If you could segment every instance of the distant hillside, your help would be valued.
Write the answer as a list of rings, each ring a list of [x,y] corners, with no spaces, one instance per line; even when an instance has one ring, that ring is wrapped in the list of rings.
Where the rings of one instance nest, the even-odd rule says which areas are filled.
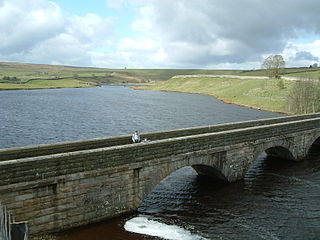
[[[229,75],[252,76],[267,76],[266,72],[263,70],[253,70],[249,71],[243,70],[210,70],[188,69],[112,69],[104,68],[82,67],[39,64],[13,63],[11,62],[0,62],[0,90],[11,89],[27,89],[48,88],[71,87],[87,87],[105,84],[110,84],[147,83],[167,80],[178,75]],[[298,76],[307,74],[311,74],[313,78],[320,79],[319,68],[314,69],[304,68],[294,68],[290,69],[286,69],[286,75],[291,76]]]
[[[106,83],[136,82],[160,81],[168,79],[176,75],[205,74],[238,74],[242,72],[237,70],[207,70],[185,69],[119,69],[97,68],[85,67],[63,66],[57,65],[35,64],[1,62],[0,63],[0,81],[11,82],[18,80],[13,78],[19,78],[19,82],[25,82],[36,79],[42,79],[49,80],[66,78],[70,78],[90,81]],[[4,79],[4,77],[9,77],[10,79]]]
[[[320,68],[318,67],[319,68],[300,67],[302,68],[288,68],[284,69],[283,74],[283,76],[288,77],[298,77],[305,78],[310,77],[310,78],[319,80],[320,78]],[[256,70],[253,70],[243,71],[238,75],[249,76],[267,76],[266,70],[260,69]]]

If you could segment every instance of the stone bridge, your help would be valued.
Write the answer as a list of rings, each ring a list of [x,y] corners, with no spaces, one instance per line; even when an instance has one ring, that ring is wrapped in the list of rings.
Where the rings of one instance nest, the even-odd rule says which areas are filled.
[[[6,205],[18,221],[28,221],[31,234],[37,234],[58,231],[99,221],[133,211],[137,208],[152,189],[162,180],[176,170],[186,166],[192,166],[199,174],[206,175],[231,182],[242,179],[250,166],[262,152],[281,158],[297,161],[305,158],[311,146],[320,143],[320,114],[301,115],[250,121],[143,134],[142,136],[152,140],[150,143],[131,144],[131,135],[124,136],[73,142],[68,142],[35,146],[4,149],[0,149],[0,202]]]

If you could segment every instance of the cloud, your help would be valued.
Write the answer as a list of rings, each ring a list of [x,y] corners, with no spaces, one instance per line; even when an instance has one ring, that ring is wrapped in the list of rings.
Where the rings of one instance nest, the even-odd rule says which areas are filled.
[[[159,68],[164,67],[159,63],[163,63],[167,56],[163,49],[159,44],[159,42],[152,40],[154,39],[143,37],[137,37],[133,38],[123,38],[118,40],[113,46],[115,51],[102,53],[100,52],[92,52],[92,60],[94,63],[94,65],[105,66],[114,66],[122,68],[124,67],[133,68],[153,68],[156,66]]]
[[[0,52],[3,54],[15,54],[21,52],[26,52],[31,49],[40,42],[55,36],[64,30],[64,19],[61,12],[61,10],[55,3],[41,0],[26,1],[16,0],[4,0],[0,5],[1,6],[0,11]]]
[[[125,2],[125,0],[106,0],[107,6],[110,8],[115,9],[119,9],[124,6]]]
[[[308,66],[318,61],[319,61],[320,55],[320,40],[316,40],[309,43],[302,43],[288,42],[283,52],[283,55],[287,62],[287,65],[295,67]]]
[[[85,44],[90,43],[88,44],[95,45],[101,45],[107,43],[110,38],[111,40],[113,33],[113,27],[112,18],[108,17],[101,17],[95,14],[89,13],[82,17],[78,16],[74,16],[70,18],[68,26],[66,28],[66,33],[77,38],[81,42]]]
[[[89,13],[84,16],[67,16],[63,15],[61,8],[56,4],[50,1],[44,0],[3,0],[0,10],[0,56],[3,61],[13,61],[43,63],[62,64],[88,66],[92,66],[91,56],[90,52],[95,48],[109,45],[113,35],[113,27],[112,18],[108,17],[102,17],[95,14]]]
[[[41,42],[36,46],[27,54],[25,56],[25,60],[28,62],[37,62],[39,63],[44,62],[52,64],[73,65],[91,65],[90,56],[84,44],[79,41],[80,40],[71,35],[64,33],[62,33],[57,36],[53,38]]]
[[[124,34],[124,20],[119,17],[108,17],[92,13],[78,16],[65,13],[58,4],[48,0],[0,0],[0,60],[5,61],[13,61],[43,63],[55,63],[72,65],[105,67],[172,68],[258,68],[265,57],[271,54],[283,54],[288,66],[298,66],[315,61],[320,57],[320,40],[299,43],[297,39],[307,39],[311,35],[319,40],[320,30],[320,18],[318,13],[320,9],[320,0],[284,0],[280,2],[276,0],[244,0],[240,1],[228,0],[118,0],[106,0],[106,5],[123,14],[128,11],[134,18],[126,37]]]
[[[317,57],[313,56],[310,52],[306,51],[298,51],[300,52],[296,52],[295,60],[304,60],[317,61],[320,59]]]
[[[281,53],[289,40],[297,38],[302,34],[315,33],[319,35],[320,31],[320,20],[318,12],[320,8],[320,1],[314,0],[305,1],[295,0],[284,0],[280,2],[275,0],[266,1],[248,0],[241,1],[225,0],[203,0],[199,1],[179,0],[174,1],[168,0],[155,0],[140,10],[140,18],[135,21],[133,25],[134,29],[139,30],[155,40],[160,42],[167,55],[166,61],[183,66],[205,67],[212,64],[229,63],[240,64],[247,61],[261,61],[264,54]]]
[[[124,8],[133,7],[140,7],[150,2],[150,0],[106,0],[106,3],[108,7],[115,10],[119,10]]]

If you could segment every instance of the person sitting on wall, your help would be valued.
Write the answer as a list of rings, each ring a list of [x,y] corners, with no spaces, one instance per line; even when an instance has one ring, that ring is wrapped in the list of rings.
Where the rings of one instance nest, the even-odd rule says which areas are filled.
[[[139,131],[135,131],[132,136],[132,139],[133,143],[139,143],[141,141],[140,136],[138,132]]]

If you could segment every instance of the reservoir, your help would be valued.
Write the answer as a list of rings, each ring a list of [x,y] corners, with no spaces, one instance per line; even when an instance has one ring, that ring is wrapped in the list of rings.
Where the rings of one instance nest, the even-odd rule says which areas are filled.
[[[136,130],[140,132],[149,132],[215,124],[279,116],[278,114],[260,111],[223,103],[211,97],[194,94],[150,91],[139,91],[120,86],[106,86],[98,88],[61,89],[38,90],[0,91],[0,148],[24,146],[51,143],[130,134]]]
[[[59,238],[72,240],[93,239],[137,240],[142,239],[179,239],[183,240],[194,239],[318,239],[320,235],[320,157],[318,149],[314,149],[307,160],[300,162],[291,162],[268,157],[264,154],[260,155],[243,180],[233,183],[223,183],[199,176],[189,167],[180,169],[162,181],[144,201],[136,213],[63,233]],[[275,117],[282,115],[223,103],[209,96],[179,93],[148,91],[138,91],[119,86],[106,86],[99,88],[39,90],[25,91],[0,91],[0,148],[40,144],[130,134],[134,131],[147,132],[182,128]]]

